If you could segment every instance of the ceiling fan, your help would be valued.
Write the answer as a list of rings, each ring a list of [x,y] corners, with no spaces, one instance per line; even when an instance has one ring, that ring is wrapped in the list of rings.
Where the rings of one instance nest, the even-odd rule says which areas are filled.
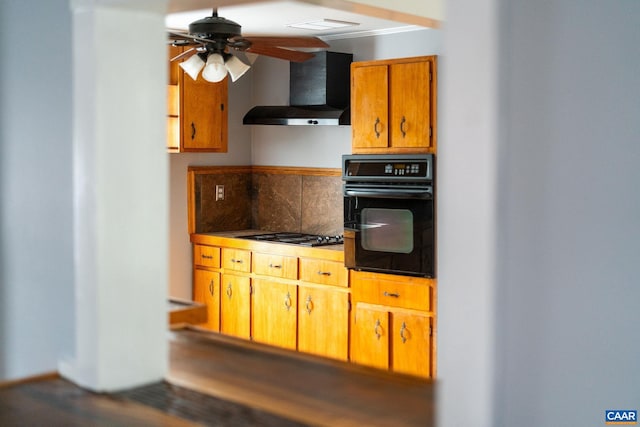
[[[219,16],[215,7],[211,16],[197,20],[189,24],[188,32],[176,30],[168,30],[169,44],[176,46],[194,46],[171,59],[171,61],[186,59],[179,65],[195,80],[202,69],[202,76],[206,81],[217,82],[223,80],[228,72],[234,82],[241,77],[251,66],[245,62],[253,63],[247,54],[262,55],[295,62],[302,62],[315,56],[313,52],[294,50],[288,48],[329,48],[328,44],[316,37],[300,36],[295,37],[287,36],[257,36],[243,37],[241,33],[241,27],[238,23]],[[238,58],[243,57],[245,61]]]

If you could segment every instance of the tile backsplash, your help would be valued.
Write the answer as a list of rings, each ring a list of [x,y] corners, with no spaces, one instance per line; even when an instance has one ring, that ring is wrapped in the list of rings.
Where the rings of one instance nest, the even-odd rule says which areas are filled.
[[[195,232],[200,233],[249,229],[296,232],[326,235],[337,235],[343,233],[343,207],[342,184],[340,171],[334,169],[259,167],[243,171],[230,167],[227,173],[224,167],[218,167],[207,173],[207,168],[197,168],[193,182],[193,193]],[[225,199],[216,201],[216,185],[225,185]]]

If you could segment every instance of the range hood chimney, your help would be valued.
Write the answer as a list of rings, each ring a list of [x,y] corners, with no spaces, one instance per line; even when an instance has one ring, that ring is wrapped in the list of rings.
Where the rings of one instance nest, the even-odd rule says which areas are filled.
[[[254,125],[350,125],[350,65],[353,59],[353,54],[323,51],[315,53],[315,57],[303,62],[290,62],[290,83],[289,106],[255,106],[244,116],[243,124]]]

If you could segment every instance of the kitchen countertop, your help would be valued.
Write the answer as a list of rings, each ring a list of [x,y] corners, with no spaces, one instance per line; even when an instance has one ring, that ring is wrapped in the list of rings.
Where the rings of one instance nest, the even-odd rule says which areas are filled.
[[[247,230],[241,230],[205,233],[192,233],[190,239],[192,243],[241,249],[280,255],[316,258],[320,258],[328,260],[344,262],[344,245],[331,245],[311,247],[302,245],[268,241],[260,241],[245,239],[241,237],[259,234],[267,234],[274,233],[267,230],[245,229]]]

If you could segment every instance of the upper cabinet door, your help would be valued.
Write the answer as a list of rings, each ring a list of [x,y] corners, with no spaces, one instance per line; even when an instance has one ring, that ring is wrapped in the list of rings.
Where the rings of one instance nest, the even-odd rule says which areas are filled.
[[[436,56],[420,57],[375,61],[355,62],[351,64],[352,80],[351,92],[352,152],[360,154],[409,153],[436,153]]]
[[[207,82],[201,76],[195,81],[185,74],[179,66],[179,61],[169,61],[168,83],[167,146],[169,152],[184,152],[189,151],[212,152],[227,152],[228,124],[227,100],[228,96],[228,78],[218,83]],[[169,60],[182,52],[184,48],[169,46],[168,55]]]
[[[227,78],[218,83],[206,82],[200,75],[195,81],[188,76],[183,76],[182,80],[183,84],[182,121],[182,151],[196,151],[227,152],[227,143]]]
[[[352,146],[360,148],[386,148],[388,144],[388,133],[389,129],[388,116],[388,65],[354,66],[352,63],[351,105],[352,125]]]
[[[425,61],[395,64],[390,65],[390,126],[391,130],[390,147],[417,148],[430,148],[431,104],[430,83],[429,79],[430,71],[430,62]]]

